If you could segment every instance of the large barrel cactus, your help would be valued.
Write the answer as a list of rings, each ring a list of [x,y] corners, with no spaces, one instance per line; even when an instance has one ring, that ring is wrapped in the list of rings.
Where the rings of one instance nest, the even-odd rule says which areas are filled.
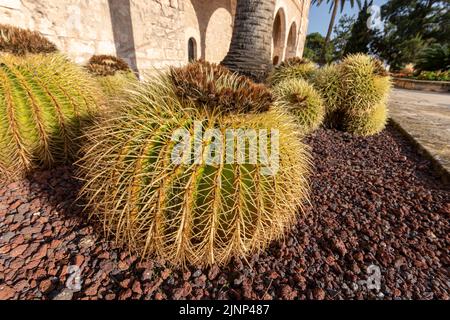
[[[310,133],[318,129],[323,122],[325,114],[325,109],[324,102],[319,92],[310,84],[306,80],[300,79],[288,79],[277,84],[273,89],[274,96],[276,97],[275,105],[276,105],[292,113],[301,127],[303,132],[306,134]]]
[[[51,53],[57,52],[57,48],[56,45],[49,41],[38,32],[23,29],[8,25],[4,25],[0,24],[0,52],[5,52],[17,55]]]
[[[81,194],[87,201],[91,218],[99,220],[108,235],[113,235],[117,242],[124,244],[143,257],[156,255],[177,266],[192,264],[201,266],[226,263],[234,256],[246,256],[264,249],[272,240],[280,238],[296,220],[296,216],[308,196],[307,176],[309,168],[309,155],[307,147],[300,141],[296,123],[289,114],[277,109],[262,106],[261,93],[252,92],[254,88],[248,80],[230,73],[215,65],[198,64],[182,69],[173,69],[171,74],[153,78],[125,97],[116,113],[100,121],[87,135],[89,142],[84,149],[85,155],[80,162],[79,176],[85,181]],[[174,80],[185,77],[184,87],[176,91]],[[208,86],[213,104],[203,94]],[[202,74],[191,74],[189,70],[201,70]],[[247,100],[243,97],[247,85]],[[247,105],[234,105],[230,101]]]
[[[5,178],[16,178],[37,167],[50,167],[57,164],[72,160],[77,150],[77,140],[80,134],[80,126],[91,117],[97,108],[97,102],[100,95],[95,83],[83,70],[59,54],[39,55],[30,55],[21,57],[4,54],[0,58],[0,177]]]
[[[303,59],[298,57],[294,57],[284,61],[274,69],[271,73],[268,78],[268,83],[271,85],[275,85],[280,82],[285,80],[292,79],[302,79],[309,80],[317,69],[317,66],[312,62],[307,59]]]

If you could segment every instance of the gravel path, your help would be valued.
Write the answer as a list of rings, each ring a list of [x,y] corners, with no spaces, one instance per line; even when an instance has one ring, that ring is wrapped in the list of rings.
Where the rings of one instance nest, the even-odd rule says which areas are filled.
[[[320,130],[307,140],[314,149],[316,172],[312,179],[313,194],[312,205],[285,241],[275,243],[263,254],[249,258],[248,262],[236,260],[221,270],[216,267],[204,270],[193,268],[185,272],[173,270],[162,261],[140,262],[126,251],[116,248],[100,237],[80,214],[79,208],[71,205],[78,186],[71,178],[72,168],[64,167],[48,172],[37,173],[31,179],[0,187],[0,299],[126,299],[131,298],[164,299],[365,299],[449,299],[450,291],[449,264],[450,232],[450,188],[445,186],[430,173],[430,163],[419,156],[405,139],[390,127],[379,136],[368,138],[354,138],[347,134],[329,130]],[[65,283],[79,275],[82,281],[81,290],[77,293],[76,280],[68,290]]]

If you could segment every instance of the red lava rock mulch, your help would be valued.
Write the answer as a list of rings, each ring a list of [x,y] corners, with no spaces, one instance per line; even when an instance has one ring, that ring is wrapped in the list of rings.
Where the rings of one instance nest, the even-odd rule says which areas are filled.
[[[80,208],[72,205],[78,186],[71,177],[72,170],[69,166],[36,174],[27,180],[0,187],[0,299],[242,299],[412,299],[449,299],[450,189],[431,174],[431,163],[418,155],[410,144],[392,126],[380,135],[369,138],[355,138],[345,133],[329,130],[320,130],[306,140],[314,149],[316,171],[311,180],[313,192],[312,205],[284,241],[275,242],[266,252],[249,258],[249,264],[237,259],[224,268],[213,267],[203,270],[192,267],[187,271],[174,270],[162,261],[151,260],[143,263],[127,252],[113,246],[98,235],[80,213]],[[380,270],[380,292],[367,285],[369,266]],[[66,289],[66,281],[76,275],[74,265],[80,267],[81,291]]]

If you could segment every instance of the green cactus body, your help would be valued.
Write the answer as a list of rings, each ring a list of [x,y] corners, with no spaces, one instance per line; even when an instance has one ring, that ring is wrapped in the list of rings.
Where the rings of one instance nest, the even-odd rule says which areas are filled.
[[[306,59],[295,57],[282,62],[279,66],[276,66],[269,76],[268,79],[268,83],[273,86],[278,84],[279,82],[290,79],[300,79],[309,80],[314,74],[317,69],[316,64]]]
[[[376,105],[369,111],[364,112],[357,114],[350,115],[345,115],[343,119],[344,124],[344,128],[346,131],[359,136],[371,136],[379,133],[384,130],[387,123],[388,117],[388,110],[386,104],[382,102]]]
[[[376,106],[381,101],[385,100],[390,90],[391,84],[390,78],[383,73],[380,73],[380,67],[376,60],[367,55],[361,54],[354,54],[345,58],[340,67],[341,68],[343,92],[342,93],[344,99],[342,109],[346,112],[368,112]]]
[[[275,103],[278,107],[286,109],[294,115],[303,130],[305,134],[311,133],[320,127],[324,119],[325,113],[325,109],[324,102],[320,94],[313,86],[303,79],[289,79],[279,83],[273,88],[273,92],[276,99]]]
[[[125,244],[142,257],[158,256],[177,266],[192,264],[198,265],[225,264],[234,256],[244,257],[265,248],[272,240],[280,238],[295,221],[297,213],[308,196],[307,176],[310,164],[308,148],[300,142],[298,128],[292,116],[276,108],[261,113],[239,114],[212,110],[207,106],[188,106],[186,101],[179,99],[167,81],[167,77],[154,79],[138,88],[121,102],[122,107],[115,116],[106,121],[99,121],[86,137],[92,142],[85,147],[85,156],[79,163],[80,167],[79,176],[86,182],[80,194],[87,199],[92,218],[102,221],[107,235],[114,235],[119,243]],[[228,130],[233,129],[269,129],[279,129],[279,170],[273,175],[263,175],[264,164],[259,163],[226,161],[229,154],[240,155],[237,142],[233,145],[226,142],[230,137]],[[176,140],[173,135],[181,129],[192,138],[183,145],[190,150],[185,154],[187,161],[173,161],[172,153],[179,154],[180,139]],[[249,160],[252,143],[245,144],[243,159]],[[195,162],[198,150],[209,157]],[[216,134],[208,138],[209,129],[217,129]],[[204,138],[200,142],[194,138],[200,133]],[[269,141],[268,148],[270,153],[272,145]]]
[[[0,58],[0,147],[2,155],[0,159],[1,167],[5,168],[0,174],[4,178],[17,178],[36,167],[48,167],[73,159],[77,145],[75,141],[79,135],[81,121],[86,121],[97,108],[98,91],[94,83],[82,70],[59,55],[33,56],[19,57],[4,55]]]
[[[319,69],[312,78],[312,82],[314,86],[320,93],[323,99],[325,107],[325,118],[324,123],[327,127],[332,128],[339,127],[340,120],[339,111],[342,104],[342,82],[340,69],[338,64],[334,64],[330,65],[327,65]]]

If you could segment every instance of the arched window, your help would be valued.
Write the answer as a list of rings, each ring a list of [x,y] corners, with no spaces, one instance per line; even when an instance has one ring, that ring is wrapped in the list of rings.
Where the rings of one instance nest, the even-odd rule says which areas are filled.
[[[193,62],[193,61],[197,60],[197,46],[196,41],[195,39],[191,37],[188,42],[188,60],[189,62]]]

